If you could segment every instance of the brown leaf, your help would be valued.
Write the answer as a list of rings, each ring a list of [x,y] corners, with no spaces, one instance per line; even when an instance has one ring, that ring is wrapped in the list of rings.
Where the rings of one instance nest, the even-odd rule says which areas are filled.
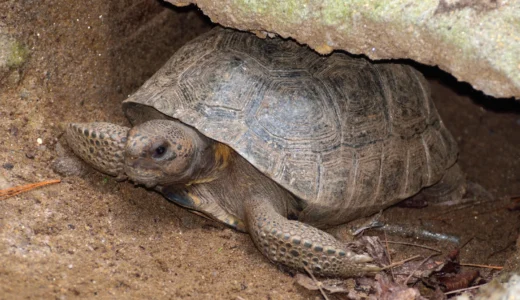
[[[440,277],[439,280],[441,284],[445,287],[445,292],[461,289],[469,287],[470,283],[474,280],[479,276],[479,272],[477,271],[471,271],[462,273],[458,274],[454,275],[456,276],[444,277]]]
[[[341,285],[337,285],[333,283],[328,283],[327,281],[321,282],[323,281],[315,281],[311,278],[306,275],[299,273],[297,273],[295,278],[297,283],[303,287],[309,290],[319,290],[319,286],[317,285],[321,285],[321,288],[325,290],[330,293],[348,293],[349,291],[345,286]],[[336,281],[334,282],[338,282],[342,285],[342,281]]]
[[[417,260],[409,261],[400,266],[394,268],[394,273],[396,281],[402,283],[407,280],[407,284],[415,284],[419,280],[429,278],[433,273],[438,271],[444,266],[444,262],[435,259],[431,257],[425,261],[423,260]],[[408,278],[411,273],[414,274],[409,278]]]
[[[419,292],[416,288],[412,288],[392,282],[389,277],[385,274],[379,274],[375,276],[377,281],[376,288],[376,295],[377,299],[384,300],[426,300],[426,298],[422,297]]]

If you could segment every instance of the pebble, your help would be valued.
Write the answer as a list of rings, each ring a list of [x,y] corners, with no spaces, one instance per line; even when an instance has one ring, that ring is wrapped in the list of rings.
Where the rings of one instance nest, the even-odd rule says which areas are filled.
[[[43,140],[41,138],[37,138],[37,142],[39,145],[43,144]]]
[[[34,159],[35,157],[34,153],[30,152],[26,152],[28,153],[25,153],[25,156],[29,159]]]
[[[5,163],[1,166],[5,169],[8,170],[12,170],[14,167],[15,166],[11,163],[7,162],[8,163]]]
[[[18,128],[15,126],[11,126],[9,129],[10,134],[15,137],[18,135]]]
[[[57,143],[55,150],[58,157],[52,162],[51,166],[54,171],[59,174],[66,177],[75,176],[82,176],[86,174],[89,169],[77,156],[73,155],[71,149],[68,150],[61,145],[61,143]]]

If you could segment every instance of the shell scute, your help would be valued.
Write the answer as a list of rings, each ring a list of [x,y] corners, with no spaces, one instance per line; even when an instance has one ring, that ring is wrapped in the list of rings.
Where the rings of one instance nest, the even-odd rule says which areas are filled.
[[[434,184],[457,159],[457,144],[444,126],[432,102],[427,84],[422,75],[409,66],[387,63],[371,63],[362,58],[353,58],[343,53],[322,56],[306,47],[289,40],[275,39],[260,39],[252,34],[217,28],[182,47],[159,72],[145,83],[143,87],[123,103],[124,111],[134,125],[152,118],[175,118],[197,129],[206,136],[230,146],[259,170],[305,202],[302,218],[312,225],[333,225],[376,211],[417,193],[421,188]]]

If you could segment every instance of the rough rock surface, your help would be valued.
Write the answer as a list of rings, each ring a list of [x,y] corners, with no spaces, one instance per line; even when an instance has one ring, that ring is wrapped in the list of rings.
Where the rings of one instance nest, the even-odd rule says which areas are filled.
[[[407,58],[429,65],[436,65],[455,76],[458,80],[470,82],[473,87],[495,97],[513,97],[520,98],[520,0],[435,0],[421,1],[405,0],[395,1],[373,0],[292,0],[284,1],[250,0],[226,0],[222,1],[204,0],[189,0],[203,10],[212,20],[225,26],[262,33],[271,32],[286,37],[291,37],[310,46],[321,53],[328,53],[336,49],[342,49],[354,54],[364,54],[373,59]],[[176,5],[187,5],[187,0],[167,0]]]

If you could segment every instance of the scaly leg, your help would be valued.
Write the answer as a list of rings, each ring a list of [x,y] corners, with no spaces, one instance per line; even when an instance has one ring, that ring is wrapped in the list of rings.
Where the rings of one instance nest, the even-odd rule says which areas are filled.
[[[74,153],[90,165],[101,172],[109,175],[116,176],[118,180],[122,180],[126,179],[124,172],[124,151],[129,128],[109,123],[84,123],[82,124],[69,124],[66,130],[65,134],[67,142]]]
[[[167,199],[170,201],[188,209],[192,212],[207,218],[221,222],[239,231],[246,232],[247,230],[244,222],[234,215],[225,210],[212,199],[206,198],[197,191],[196,187],[185,188],[172,186],[157,186],[155,190],[162,194]]]
[[[465,177],[457,163],[451,167],[447,170],[442,179],[437,183],[429,187],[423,189],[420,193],[427,199],[431,202],[435,204],[448,205],[451,203],[455,203],[460,202],[463,196],[466,192],[467,187]]]
[[[261,252],[271,260],[302,271],[306,267],[316,275],[336,277],[345,277],[360,276],[365,274],[376,273],[382,269],[377,266],[369,263],[373,259],[366,255],[358,255],[348,249],[344,245],[329,234],[312,226],[296,221],[291,221],[279,214],[268,200],[260,198],[246,200],[245,207],[248,230],[254,242]]]

